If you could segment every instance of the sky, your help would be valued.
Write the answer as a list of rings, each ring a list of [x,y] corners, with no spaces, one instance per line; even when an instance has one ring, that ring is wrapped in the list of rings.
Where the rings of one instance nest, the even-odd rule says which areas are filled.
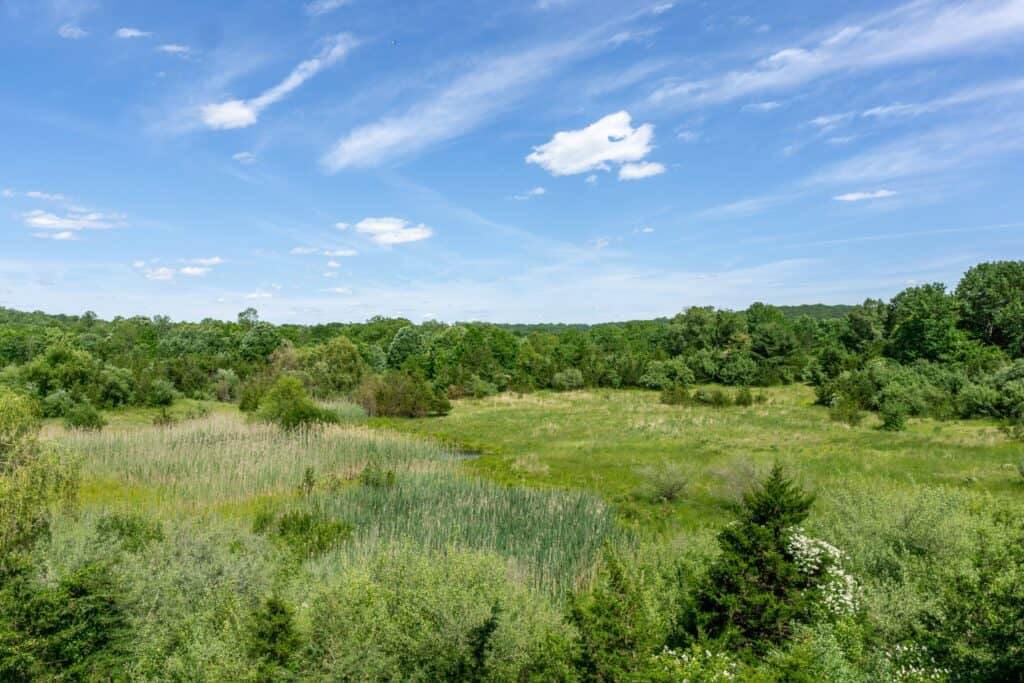
[[[1024,258],[1024,0],[871,2],[858,1],[484,0],[286,0],[135,2],[114,0],[0,0],[0,306],[51,312],[231,319],[248,306],[273,322],[359,321],[378,315],[447,321],[598,322],[667,316],[697,304],[739,309],[751,304],[852,303],[891,296],[914,283],[942,282],[952,287],[967,268],[982,261]]]

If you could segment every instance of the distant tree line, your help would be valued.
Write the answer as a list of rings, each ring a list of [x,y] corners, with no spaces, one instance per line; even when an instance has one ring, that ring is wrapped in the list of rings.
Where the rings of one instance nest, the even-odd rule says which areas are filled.
[[[567,390],[589,387],[637,387],[661,390],[709,382],[741,387],[807,382],[816,386],[820,402],[841,411],[881,410],[892,427],[911,415],[1020,418],[1024,402],[1024,261],[983,263],[968,270],[954,292],[936,283],[907,288],[888,302],[868,300],[858,306],[773,306],[757,302],[742,312],[694,306],[670,318],[591,325],[499,325],[479,322],[450,324],[378,317],[356,324],[276,325],[261,321],[253,308],[240,313],[236,321],[173,322],[164,316],[100,319],[91,312],[78,316],[27,313],[0,308],[0,383],[37,396],[46,415],[60,417],[82,402],[107,409],[125,405],[167,406],[179,396],[241,402],[243,408],[255,409],[261,397],[282,375],[297,377],[313,397],[359,396],[385,414],[395,384],[420,395],[408,414],[444,412],[447,399],[486,396],[502,391]]]

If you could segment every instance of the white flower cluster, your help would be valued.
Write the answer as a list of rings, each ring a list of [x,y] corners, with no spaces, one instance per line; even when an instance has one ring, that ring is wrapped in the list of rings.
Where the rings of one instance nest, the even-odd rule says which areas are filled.
[[[663,665],[665,671],[674,674],[673,678],[685,683],[695,680],[713,682],[736,681],[738,664],[723,653],[713,653],[707,649],[702,650],[695,646],[687,651],[678,651],[667,647],[653,658]]]
[[[802,528],[794,526],[791,530],[787,549],[800,572],[817,580],[825,607],[836,614],[849,613],[856,609],[857,582],[852,576],[843,569],[843,563],[847,558],[844,552],[827,542],[807,536]]]
[[[897,645],[885,654],[892,664],[893,668],[893,681],[901,683],[915,683],[929,681],[947,681],[951,675],[951,670],[937,666],[934,658],[929,656],[928,651],[921,645]]]

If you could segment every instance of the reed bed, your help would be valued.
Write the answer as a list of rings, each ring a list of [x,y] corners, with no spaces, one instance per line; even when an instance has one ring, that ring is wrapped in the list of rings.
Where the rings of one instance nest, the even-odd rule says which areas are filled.
[[[84,479],[103,483],[113,490],[126,488],[143,490],[143,498],[160,511],[176,512],[188,507],[238,503],[264,496],[275,496],[295,492],[309,469],[319,477],[354,478],[369,463],[397,472],[451,469],[452,451],[419,438],[373,430],[358,426],[328,426],[290,432],[268,425],[246,423],[231,415],[215,415],[167,427],[130,427],[99,432],[67,432],[58,440],[81,459]]]

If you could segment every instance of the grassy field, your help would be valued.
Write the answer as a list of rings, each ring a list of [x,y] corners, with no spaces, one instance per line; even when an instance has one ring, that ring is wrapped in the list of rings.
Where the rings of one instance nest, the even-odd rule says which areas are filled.
[[[432,436],[453,447],[481,453],[482,458],[465,461],[462,467],[506,484],[593,490],[615,503],[622,516],[644,528],[682,530],[720,524],[728,518],[729,506],[755,476],[779,460],[820,497],[822,506],[828,508],[831,491],[852,487],[890,492],[922,485],[944,485],[1018,501],[1024,494],[1015,466],[1024,456],[1019,445],[1009,442],[992,422],[911,420],[906,431],[896,433],[879,430],[877,416],[868,416],[857,428],[831,421],[827,410],[814,404],[813,390],[802,385],[760,390],[766,401],[750,407],[667,406],[660,403],[658,393],[638,391],[588,391],[523,395],[505,394],[486,399],[458,401],[450,416],[420,420],[375,420],[376,425]],[[652,487],[664,467],[679,470],[689,484],[675,503],[655,502]]]

